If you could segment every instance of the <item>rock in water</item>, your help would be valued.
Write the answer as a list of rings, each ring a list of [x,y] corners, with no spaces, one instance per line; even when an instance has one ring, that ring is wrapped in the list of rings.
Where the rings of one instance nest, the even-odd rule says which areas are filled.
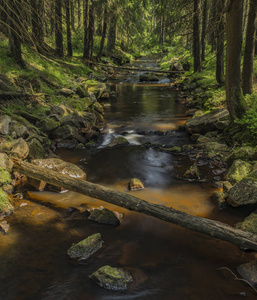
[[[112,211],[111,211],[107,209],[104,208],[100,209],[95,209],[91,212],[89,217],[87,218],[90,220],[98,222],[98,223],[112,225],[116,226],[120,225],[120,221],[115,215]]]
[[[99,250],[102,246],[103,242],[101,238],[101,234],[99,233],[92,235],[76,244],[73,244],[69,250],[67,252],[70,258],[77,258],[82,259],[84,260],[88,258],[93,254]]]
[[[112,148],[117,147],[129,145],[129,143],[127,139],[123,137],[118,137],[116,138],[110,142],[107,146],[108,147]]]
[[[130,180],[129,185],[129,189],[132,190],[139,190],[144,189],[144,185],[143,184],[139,179],[135,178],[134,178]]]
[[[237,270],[242,277],[247,281],[254,286],[257,286],[257,260],[255,260],[249,263],[243,264],[237,267]]]
[[[127,284],[132,281],[132,276],[126,271],[121,269],[115,268],[113,268],[109,266],[103,266],[91,275],[90,278],[95,281],[98,285],[104,288],[111,290],[123,290],[127,289]]]

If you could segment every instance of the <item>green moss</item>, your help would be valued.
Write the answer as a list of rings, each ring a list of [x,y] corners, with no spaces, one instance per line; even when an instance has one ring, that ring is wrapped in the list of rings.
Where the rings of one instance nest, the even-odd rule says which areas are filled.
[[[227,180],[233,184],[241,180],[249,174],[253,169],[252,165],[250,163],[240,160],[235,160],[232,165],[229,169],[225,178]]]
[[[8,195],[0,188],[0,213],[8,213],[6,214],[10,213],[13,208],[10,202],[9,201]]]
[[[11,176],[10,174],[6,169],[0,168],[0,186],[4,185],[9,184],[12,182]]]
[[[257,234],[257,213],[256,211],[251,214],[242,222],[236,224],[236,228],[241,229],[241,230],[250,232],[254,234]]]

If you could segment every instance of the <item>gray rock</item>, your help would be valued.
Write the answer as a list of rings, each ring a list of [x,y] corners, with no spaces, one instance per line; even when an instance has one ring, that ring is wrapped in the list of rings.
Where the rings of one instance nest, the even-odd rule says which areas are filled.
[[[91,275],[90,278],[96,282],[99,286],[109,290],[126,290],[127,288],[127,284],[133,281],[132,276],[126,271],[121,269],[115,268],[113,268],[109,266],[103,266]]]
[[[12,133],[12,137],[15,138],[20,138],[20,137],[24,139],[28,138],[29,136],[29,132],[27,127],[21,124],[16,124],[13,126]]]
[[[107,147],[113,148],[122,146],[126,146],[130,144],[126,138],[122,137],[117,137],[108,144]]]
[[[100,249],[102,248],[103,241],[102,241],[100,232],[96,234],[92,235],[76,244],[73,244],[69,250],[67,252],[70,258],[78,258],[84,260],[88,258]]]
[[[254,171],[238,182],[228,191],[227,200],[228,203],[235,207],[243,205],[253,204],[257,204],[257,171]]]
[[[27,143],[21,138],[17,139],[19,140],[14,140],[12,143],[11,150],[11,154],[18,157],[18,158],[22,159],[26,159],[28,157],[29,153],[29,147]]]
[[[254,261],[244,264],[241,265],[237,267],[237,270],[240,275],[247,281],[251,284],[256,287],[257,285],[257,260],[254,260]]]
[[[199,133],[204,134],[210,131],[221,130],[225,129],[228,125],[229,123],[228,116],[229,118],[229,113],[227,109],[217,109],[207,114],[187,120],[186,125],[187,130],[190,134]]]
[[[146,73],[141,74],[139,78],[141,82],[148,81],[159,81],[159,77],[158,77],[154,74],[150,72],[146,72]]]
[[[71,149],[78,148],[76,147],[80,144],[79,143],[76,139],[71,139],[73,140],[65,140],[58,142],[56,146],[58,147],[56,148],[66,148]]]
[[[42,145],[38,139],[34,138],[32,140],[28,142],[29,150],[29,155],[30,159],[34,159],[43,158],[46,156],[46,152],[45,149]]]
[[[10,128],[11,118],[9,116],[3,115],[5,116],[0,116],[0,134],[4,135],[8,135],[10,132]]]
[[[107,209],[103,208],[99,209],[95,209],[91,212],[89,217],[87,218],[90,220],[98,222],[98,223],[112,225],[116,226],[120,225],[120,221],[115,214],[111,211]]]

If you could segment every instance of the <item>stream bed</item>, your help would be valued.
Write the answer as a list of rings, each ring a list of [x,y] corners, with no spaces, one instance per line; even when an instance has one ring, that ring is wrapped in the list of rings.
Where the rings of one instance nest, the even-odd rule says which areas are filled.
[[[11,226],[9,233],[0,235],[0,300],[28,300],[137,299],[198,300],[215,299],[256,299],[256,295],[250,287],[236,280],[228,268],[236,274],[236,266],[255,259],[255,254],[243,252],[235,245],[141,214],[129,211],[98,200],[71,192],[59,193],[29,191],[26,198],[16,202],[16,212],[7,219]],[[55,153],[65,160],[76,164],[88,173],[87,180],[125,192],[153,203],[162,204],[198,216],[217,220],[232,225],[242,220],[248,213],[247,209],[229,209],[220,212],[209,198],[215,190],[211,182],[204,183],[183,181],[179,178],[193,162],[187,156],[173,155],[145,145],[150,143],[165,146],[180,146],[190,142],[186,132],[177,128],[186,122],[185,108],[177,101],[178,91],[174,90],[168,79],[161,77],[159,82],[151,83],[139,83],[139,72],[132,74],[121,74],[112,81],[112,87],[117,93],[117,99],[105,103],[105,114],[106,124],[95,146],[89,150],[78,150],[58,149]],[[133,275],[133,281],[129,286],[127,291],[117,292],[105,290],[90,280],[89,275],[104,265],[126,268]],[[100,232],[105,243],[103,248],[87,260],[76,262],[69,259],[67,252],[69,247],[90,235]],[[86,208],[103,206],[107,208],[124,214],[122,224],[117,227],[95,223],[87,219]],[[128,192],[128,181],[135,177],[141,179],[145,186],[145,190]],[[111,140],[122,135],[129,141],[130,145],[112,149],[106,147]],[[159,68],[156,60],[142,59],[134,63],[135,66],[153,69]]]

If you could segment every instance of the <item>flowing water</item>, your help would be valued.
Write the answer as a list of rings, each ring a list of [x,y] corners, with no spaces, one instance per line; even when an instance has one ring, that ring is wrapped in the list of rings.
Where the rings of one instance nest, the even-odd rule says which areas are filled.
[[[236,266],[254,259],[255,254],[241,251],[235,245],[209,237],[145,215],[123,209],[104,202],[71,192],[62,193],[40,192],[29,191],[27,198],[16,202],[16,212],[8,218],[11,228],[7,235],[1,234],[0,245],[0,300],[9,300],[114,299],[190,299],[194,300],[217,299],[240,299],[246,296],[248,300],[256,298],[251,288],[236,280],[227,268],[236,273]],[[130,192],[137,197],[184,211],[193,215],[219,220],[232,225],[239,221],[250,212],[245,209],[230,209],[226,211],[218,211],[211,201],[210,196],[214,190],[211,184],[181,181],[178,177],[193,163],[188,157],[161,152],[151,147],[142,146],[150,143],[168,146],[183,145],[189,141],[185,131],[177,130],[186,120],[184,107],[176,101],[179,92],[173,90],[169,80],[162,77],[158,83],[142,84],[138,79],[140,73],[119,75],[113,82],[112,87],[118,94],[117,99],[105,104],[106,108],[105,118],[107,123],[94,148],[90,150],[79,150],[73,151],[60,149],[56,152],[64,159],[77,164],[87,172],[89,181],[101,184],[128,193],[127,186],[130,178],[136,177],[141,179],[145,185],[145,190]],[[115,292],[102,289],[89,279],[89,275],[104,265],[110,265],[114,267],[123,267],[130,271],[134,280],[129,286],[127,291]],[[70,260],[66,253],[71,244],[79,241],[96,232],[101,232],[104,243],[103,248],[85,262],[75,262]],[[122,224],[117,227],[99,224],[88,220],[85,212],[86,208],[103,206],[124,214]],[[111,149],[105,147],[116,136],[124,136],[130,142],[129,146]],[[157,69],[156,60],[140,60],[134,65]],[[79,212],[72,208],[78,208]],[[165,129],[167,134],[163,135]]]

